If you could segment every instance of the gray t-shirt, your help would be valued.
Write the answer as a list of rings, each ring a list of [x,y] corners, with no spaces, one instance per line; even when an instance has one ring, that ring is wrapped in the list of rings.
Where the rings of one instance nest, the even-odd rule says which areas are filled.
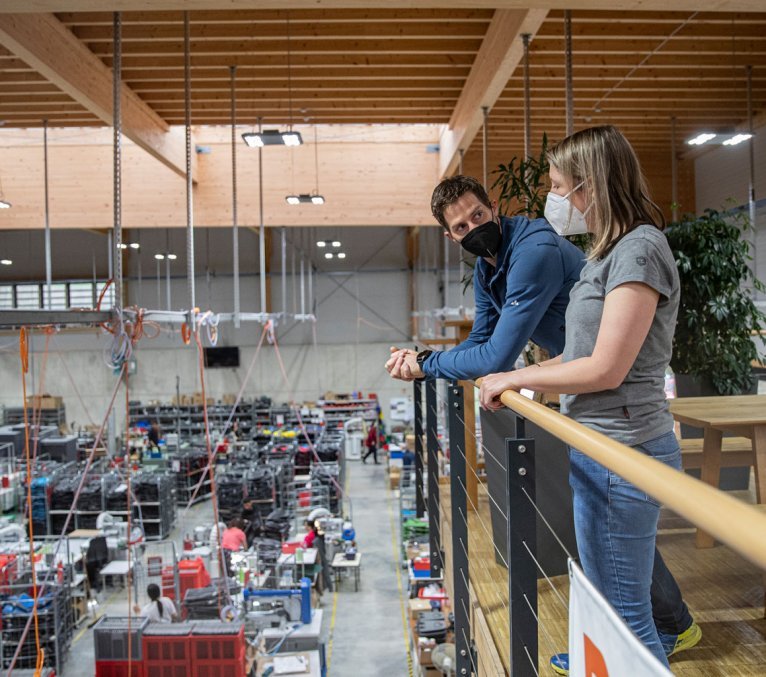
[[[592,355],[600,327],[606,295],[621,284],[640,281],[660,293],[660,298],[649,332],[624,382],[617,389],[577,395],[562,395],[561,411],[583,424],[627,445],[635,446],[673,430],[673,422],[664,393],[664,373],[670,361],[680,293],[677,269],[665,235],[653,225],[641,225],[623,237],[603,259],[587,262],[570,294],[570,301],[566,314],[566,342],[563,354],[564,362]]]

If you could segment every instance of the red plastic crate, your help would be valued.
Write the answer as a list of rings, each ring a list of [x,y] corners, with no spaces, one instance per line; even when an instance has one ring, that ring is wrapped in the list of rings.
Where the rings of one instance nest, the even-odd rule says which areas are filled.
[[[190,665],[191,659],[191,624],[181,623],[177,624],[153,624],[145,630],[142,639],[142,653],[144,660],[144,677],[187,677],[191,671]]]
[[[412,562],[414,570],[430,570],[430,556],[423,556],[419,557],[415,557]]]
[[[143,661],[131,661],[129,669],[128,661],[105,661],[101,660],[95,662],[95,673],[96,677],[145,677]]]
[[[418,598],[422,599],[431,600],[444,600],[448,598],[448,596],[444,588],[439,588],[439,590],[433,593],[429,594],[426,593],[426,588],[421,588],[418,592]]]
[[[179,592],[180,598],[179,603],[184,599],[186,591],[189,589],[207,587],[210,583],[211,579],[202,559],[198,558],[190,560],[182,560],[178,563],[179,583]],[[164,567],[162,574],[162,594],[176,603],[175,595],[173,569],[172,567]]]
[[[244,625],[236,628],[215,622],[197,622],[192,636],[191,677],[245,677],[245,655],[246,647],[244,635]],[[205,631],[206,626],[213,629],[208,635]]]

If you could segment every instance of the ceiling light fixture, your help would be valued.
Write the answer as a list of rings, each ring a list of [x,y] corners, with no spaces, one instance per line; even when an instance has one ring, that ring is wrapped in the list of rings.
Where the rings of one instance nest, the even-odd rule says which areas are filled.
[[[129,244],[130,248],[137,250],[140,248],[140,244],[138,242],[134,242]]]
[[[287,20],[287,63],[288,85],[289,111],[289,122],[287,131],[281,131],[277,129],[263,130],[256,132],[243,133],[242,137],[245,143],[250,147],[260,147],[276,145],[291,146],[298,146],[303,144],[303,140],[300,132],[293,130],[292,119],[292,98],[291,75],[291,59],[289,14]]]
[[[700,133],[695,137],[688,139],[686,143],[689,145],[702,145],[710,141],[716,137],[716,133]]]
[[[332,241],[332,246],[335,248],[340,248],[341,246],[341,242],[337,240],[333,240],[335,241]]]
[[[167,254],[167,258],[170,260],[176,260],[177,258],[178,257],[174,254]]]
[[[287,203],[291,205],[306,204],[324,204],[324,200],[323,196],[311,194],[300,194],[296,195],[288,195],[285,199]]]
[[[344,252],[340,252],[337,254],[337,258],[340,259],[344,259],[346,258],[346,254]]]
[[[321,240],[316,243],[318,247],[322,248],[326,247],[326,242],[322,240]]]
[[[741,134],[736,134],[727,139],[726,138],[721,144],[728,146],[732,146],[737,145],[752,138],[752,134],[748,133],[743,133]]]
[[[326,259],[332,259],[334,256],[335,255],[331,252],[326,252],[324,256],[325,256]]]
[[[118,248],[122,250],[126,250],[128,247],[128,245],[124,243],[120,243],[118,246]]]
[[[155,254],[154,257],[157,260],[164,260],[165,258],[164,254]]]
[[[320,205],[325,204],[325,197],[319,193],[318,184],[318,154],[317,129],[315,124],[314,129],[315,170],[315,189],[309,194],[288,195],[285,199],[287,203],[291,205],[308,204]],[[336,245],[333,241],[333,246],[340,247],[339,243]]]
[[[247,132],[242,134],[243,141],[250,147],[260,147],[277,145],[292,146],[303,145],[302,137],[299,132],[290,130],[286,131],[282,131],[275,129],[271,129],[258,132]]]
[[[12,260],[8,259],[2,259],[1,261],[0,259],[0,264],[2,265],[9,266],[13,264]]]

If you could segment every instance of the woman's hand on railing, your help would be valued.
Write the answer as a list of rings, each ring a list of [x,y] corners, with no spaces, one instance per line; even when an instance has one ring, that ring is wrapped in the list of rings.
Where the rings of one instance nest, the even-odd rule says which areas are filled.
[[[481,379],[480,390],[480,404],[485,410],[494,411],[501,409],[505,406],[500,400],[501,394],[507,390],[513,390],[518,391],[522,387],[518,380],[516,371],[505,372],[492,374],[486,376]]]

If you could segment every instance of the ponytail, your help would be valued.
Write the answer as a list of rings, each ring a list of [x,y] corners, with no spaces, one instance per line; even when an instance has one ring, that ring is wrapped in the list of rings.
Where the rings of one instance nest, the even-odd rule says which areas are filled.
[[[164,614],[164,610],[163,605],[161,601],[161,594],[159,586],[155,584],[150,584],[147,588],[147,593],[150,599],[156,602],[160,618],[162,618]]]

